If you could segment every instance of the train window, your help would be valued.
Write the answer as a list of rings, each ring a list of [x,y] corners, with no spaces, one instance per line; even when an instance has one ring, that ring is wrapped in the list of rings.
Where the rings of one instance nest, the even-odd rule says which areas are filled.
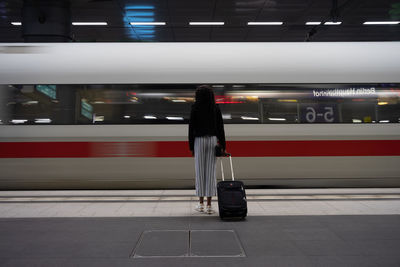
[[[262,99],[262,105],[263,123],[295,123],[299,122],[299,117],[298,106],[299,108],[298,100],[294,99]]]
[[[341,105],[341,114],[342,118],[341,121],[345,123],[358,123],[362,122],[366,123],[377,122],[376,101],[367,99],[350,99],[342,102]]]
[[[63,85],[42,84],[38,85],[0,85],[0,124],[18,125],[81,124],[187,124],[189,119],[191,106],[195,101],[194,97],[196,84],[171,84],[143,85],[139,84],[131,85],[122,84],[88,85]],[[288,124],[303,123],[400,123],[400,84],[271,84],[249,84],[239,85],[226,84],[213,86],[216,102],[221,109],[225,123],[230,124],[275,124],[284,123]]]

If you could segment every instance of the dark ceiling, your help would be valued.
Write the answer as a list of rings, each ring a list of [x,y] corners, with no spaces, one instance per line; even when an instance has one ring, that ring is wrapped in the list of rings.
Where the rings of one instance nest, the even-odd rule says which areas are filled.
[[[123,0],[71,0],[72,21],[89,22],[107,22],[108,26],[72,26],[72,38],[78,42],[136,42],[140,41],[161,42],[298,42],[304,41],[310,32],[315,32],[308,40],[315,41],[400,41],[400,24],[394,25],[362,25],[366,21],[400,21],[400,0],[234,0],[169,0],[147,1]],[[0,42],[23,42],[21,26],[10,25],[14,21],[22,21],[21,12],[23,1],[19,0],[0,1]],[[331,21],[333,16],[343,23],[338,26],[306,26],[305,21]],[[136,27],[129,25],[130,21],[144,21],[142,20],[167,22],[165,26]],[[190,26],[189,21],[222,21],[226,24],[222,26]],[[246,23],[259,21],[281,21],[285,24],[279,26],[250,26]],[[337,1],[337,10],[332,8]]]

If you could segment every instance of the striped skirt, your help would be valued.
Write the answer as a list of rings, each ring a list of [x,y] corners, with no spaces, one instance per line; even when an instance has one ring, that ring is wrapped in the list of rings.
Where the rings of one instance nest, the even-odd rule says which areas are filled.
[[[204,136],[202,137],[196,137],[194,144],[195,163],[196,183],[196,195],[200,197],[211,197],[216,195],[216,164],[215,147],[217,143],[217,136]]]

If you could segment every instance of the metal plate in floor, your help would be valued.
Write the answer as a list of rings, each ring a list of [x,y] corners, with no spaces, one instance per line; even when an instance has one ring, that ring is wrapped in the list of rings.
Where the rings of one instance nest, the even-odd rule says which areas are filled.
[[[133,258],[154,257],[245,257],[244,251],[236,234],[233,230],[152,230],[143,232],[132,255]]]
[[[244,251],[236,234],[233,230],[191,230],[190,233],[191,244],[190,251],[190,256],[197,257],[245,257]]]
[[[133,253],[133,257],[184,257],[189,255],[189,231],[185,230],[152,230],[148,231],[144,231]]]

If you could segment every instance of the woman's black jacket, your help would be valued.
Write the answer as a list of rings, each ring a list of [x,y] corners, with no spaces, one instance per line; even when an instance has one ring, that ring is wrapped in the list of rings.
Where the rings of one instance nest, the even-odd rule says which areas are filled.
[[[189,142],[190,150],[194,151],[194,141],[195,137],[208,136],[216,136],[220,144],[225,151],[226,147],[223,120],[222,115],[218,105],[215,105],[215,108],[211,110],[209,109],[203,109],[195,104],[192,105],[190,118],[189,125]]]

